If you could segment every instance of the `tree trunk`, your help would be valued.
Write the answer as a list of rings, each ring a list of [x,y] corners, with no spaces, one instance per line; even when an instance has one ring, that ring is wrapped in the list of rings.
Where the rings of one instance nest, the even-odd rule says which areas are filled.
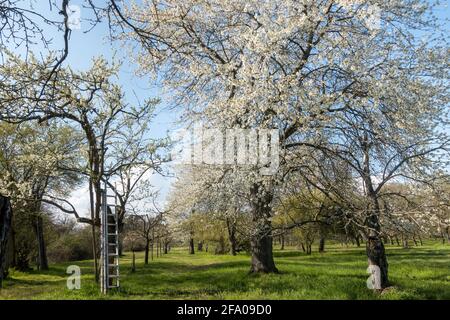
[[[151,260],[152,262],[154,259],[154,240],[152,239],[150,244]]]
[[[236,241],[237,242],[235,237],[231,238],[230,239],[230,251],[231,255],[236,256],[237,254],[237,245]]]
[[[285,248],[285,238],[283,233],[280,237],[281,243],[281,245],[280,250],[284,250]]]
[[[133,249],[132,256],[132,265],[131,272],[133,272],[133,274],[136,270],[135,256],[135,252]],[[147,258],[148,260],[148,257]]]
[[[12,217],[12,210],[11,205],[9,199],[2,196],[0,196],[0,289],[2,286],[2,280],[6,277],[8,273],[8,269],[6,264],[7,256],[8,241],[10,237]]]
[[[99,263],[98,264],[99,257],[99,253],[97,245],[96,218],[96,213],[95,215],[96,210],[95,208],[96,206],[94,202],[94,194],[92,178],[89,181],[89,194],[90,202],[91,218],[93,222],[91,226],[91,237],[92,251],[94,262],[95,280],[98,284],[100,276]]]
[[[252,259],[252,263],[251,272],[275,273],[279,271],[278,270],[275,265],[273,258],[273,252],[271,230],[271,225],[268,220],[264,225],[260,227],[259,231],[261,232],[259,236],[253,237],[251,241]]]
[[[303,252],[307,252],[306,251],[305,247],[303,243],[300,243],[301,247]]]
[[[147,265],[148,265],[149,261],[149,255],[150,245],[150,241],[148,240],[146,240],[145,251],[144,260],[144,264]],[[134,255],[134,252],[133,253]]]
[[[272,227],[270,219],[271,215],[271,210],[272,194],[266,190],[260,190],[262,189],[260,184],[254,184],[250,191],[253,199],[252,204],[252,219],[255,226],[255,232],[251,240],[251,253],[252,257],[251,262],[252,263],[250,271],[254,273],[278,273],[273,257],[273,248]]]
[[[15,267],[17,264],[17,259],[16,244],[14,226],[14,218],[12,217],[11,227],[10,232],[6,253],[6,266],[5,270],[6,270],[11,267]]]
[[[447,226],[446,228],[447,242],[449,245],[450,243],[450,226]]]
[[[123,236],[124,224],[123,219],[120,218],[121,214],[120,212],[118,215],[119,216],[118,223],[118,235],[119,233],[118,242],[118,253],[120,257],[123,256]],[[121,208],[120,210],[122,210]]]
[[[203,251],[203,241],[199,241],[197,245],[197,251]]]
[[[218,244],[215,249],[215,254],[225,254],[226,252],[226,245],[225,241],[224,236],[221,235],[219,239]]]
[[[325,237],[323,236],[321,236],[319,243],[319,252],[323,253],[325,250]]]
[[[192,238],[190,238],[189,245],[189,254],[195,254],[194,243],[194,239]]]
[[[394,245],[394,241],[392,236],[389,236],[391,246],[392,245]]]
[[[381,290],[389,286],[388,280],[388,264],[385,253],[385,249],[383,243],[380,238],[376,236],[371,236],[368,240],[366,244],[366,250],[368,258],[369,265],[373,265],[378,267],[380,271],[380,282]]]
[[[366,252],[367,254],[369,267],[371,266],[375,266],[379,268],[379,282],[380,288],[378,289],[383,289],[389,286],[388,275],[388,264],[384,245],[382,240],[380,236],[380,228],[378,216],[379,210],[378,203],[375,199],[374,204],[375,202],[374,209],[375,213],[371,213],[367,220],[368,225],[369,229],[368,234],[368,238],[366,244]]]
[[[367,254],[369,267],[374,266],[377,268],[372,268],[371,272],[374,270],[379,269],[379,279],[376,280],[380,287],[375,289],[383,289],[389,286],[388,275],[388,264],[384,246],[381,236],[381,228],[379,220],[380,212],[380,207],[376,191],[374,189],[371,177],[370,166],[370,152],[371,144],[368,140],[367,132],[364,137],[364,141],[362,144],[364,154],[363,161],[364,164],[363,169],[363,179],[365,186],[365,193],[367,198],[370,202],[368,208],[366,221],[367,233],[366,252]]]
[[[34,225],[34,229],[37,241],[38,247],[38,270],[48,270],[48,261],[46,251],[46,247],[43,229],[43,220],[42,216],[38,215],[37,214]]]
[[[405,249],[409,247],[408,238],[403,236],[402,237],[402,245],[404,249],[405,247]]]
[[[160,250],[159,241],[159,237],[156,242],[156,257],[159,258],[160,256]]]
[[[121,258],[123,255],[123,236],[120,232],[119,230],[118,243],[118,253]]]
[[[360,244],[360,239],[358,235],[356,235],[355,238],[355,240],[357,247],[360,247],[361,243]]]
[[[168,254],[169,241],[168,243],[168,241],[164,241],[164,254]]]
[[[230,246],[230,253],[234,256],[236,256],[237,252],[237,248],[236,231],[236,227],[235,223],[228,218],[226,220],[229,238]]]

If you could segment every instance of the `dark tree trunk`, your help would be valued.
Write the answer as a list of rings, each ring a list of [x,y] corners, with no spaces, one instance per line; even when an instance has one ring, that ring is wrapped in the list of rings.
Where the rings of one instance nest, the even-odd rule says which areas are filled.
[[[119,233],[118,242],[118,252],[119,256],[123,256],[123,237],[124,225],[123,218],[120,218],[121,216],[119,211],[118,217],[119,215],[118,224],[118,235]]]
[[[90,178],[89,183],[89,196],[90,202],[91,218],[93,222],[91,226],[91,239],[92,251],[94,262],[95,281],[99,283],[100,272],[99,267],[100,269],[100,264],[98,263],[99,257],[99,252],[97,244],[97,240],[96,221],[97,221],[96,216],[96,205],[94,201],[94,195],[93,182],[92,178]]]
[[[43,229],[43,218],[39,215],[35,217],[34,225],[34,229],[37,241],[38,247],[38,270],[48,270],[48,264],[44,234]]]
[[[133,274],[136,270],[135,256],[135,252],[133,249],[132,256],[132,265],[131,272],[133,272]]]
[[[360,239],[358,235],[356,235],[355,238],[355,240],[357,247],[360,247],[361,243],[360,244]]]
[[[254,273],[278,273],[273,257],[273,248],[272,227],[270,219],[271,215],[271,209],[270,205],[273,197],[271,191],[263,190],[259,184],[254,184],[250,191],[253,199],[252,206],[252,218],[256,231],[252,237],[251,244],[252,265],[250,271]]]
[[[168,241],[164,241],[164,254],[168,254],[169,241],[168,243]]]
[[[154,259],[154,240],[152,239],[150,243],[150,249],[151,257],[151,261],[155,260]]]
[[[230,239],[230,251],[231,255],[236,256],[237,254],[237,242],[235,237],[231,238]]]
[[[259,228],[260,236],[252,238],[251,242],[252,256],[252,263],[251,272],[275,273],[279,271],[278,270],[275,265],[273,258],[273,252],[271,230],[271,225],[268,220],[264,225]]]
[[[402,237],[402,245],[404,249],[409,248],[408,238],[403,236]]]
[[[374,266],[379,268],[379,282],[380,288],[376,289],[383,289],[389,286],[388,275],[388,264],[384,246],[381,236],[381,228],[379,220],[380,212],[380,207],[377,194],[372,183],[370,165],[370,151],[371,145],[366,132],[361,146],[364,152],[363,163],[363,179],[365,186],[365,190],[367,198],[370,202],[368,208],[366,221],[367,233],[366,252],[367,254],[369,267]]]
[[[226,244],[225,240],[223,236],[220,236],[218,243],[218,244],[215,249],[215,254],[225,254],[227,250],[226,249]]]
[[[321,252],[321,253],[325,251],[325,237],[323,236],[321,236],[319,243],[319,252]]]
[[[229,238],[230,246],[230,252],[234,257],[237,253],[237,248],[236,229],[236,224],[228,218],[226,220]]]
[[[123,255],[123,236],[120,232],[119,230],[118,246],[118,253],[121,258]]]
[[[300,243],[301,247],[303,252],[307,252],[306,251],[305,247],[303,243]]]
[[[285,238],[283,233],[280,237],[281,243],[281,245],[280,250],[284,250],[285,248]]]
[[[203,251],[203,241],[199,241],[197,245],[197,251]]]
[[[369,262],[369,265],[374,265],[380,268],[380,281],[381,289],[385,288],[389,285],[388,278],[388,264],[385,253],[385,249],[383,243],[379,237],[374,236],[369,238],[366,244],[366,250]]]
[[[392,236],[389,236],[391,246],[392,245],[394,245],[394,241]]]
[[[158,259],[160,255],[160,251],[159,238],[158,239],[156,242],[156,256]]]
[[[192,238],[190,238],[189,245],[189,254],[195,254],[194,241],[194,239]]]
[[[17,259],[16,258],[17,255],[16,250],[14,224],[14,219],[13,217],[12,221],[10,233],[10,237],[8,241],[7,249],[6,254],[6,270],[10,267],[15,267]]]
[[[450,244],[450,226],[447,226],[446,229],[447,243]]]
[[[395,238],[397,246],[400,246],[400,244],[399,240],[397,236],[395,236]]]
[[[380,283],[380,289],[383,289],[389,286],[388,273],[388,264],[384,245],[380,235],[379,212],[379,208],[377,199],[373,199],[373,208],[374,212],[369,215],[367,219],[367,225],[369,229],[368,234],[368,238],[366,244],[366,251],[368,259],[369,266],[375,266],[379,268],[380,274],[379,285]]]
[[[148,240],[146,240],[145,251],[144,260],[144,264],[147,265],[148,265],[149,261],[149,255],[150,245],[150,241]],[[134,255],[134,252],[133,253]]]
[[[7,255],[8,241],[10,237],[12,218],[12,210],[11,205],[9,199],[2,196],[0,196],[0,288],[2,287],[2,283],[3,279],[7,276],[8,272],[7,263]]]

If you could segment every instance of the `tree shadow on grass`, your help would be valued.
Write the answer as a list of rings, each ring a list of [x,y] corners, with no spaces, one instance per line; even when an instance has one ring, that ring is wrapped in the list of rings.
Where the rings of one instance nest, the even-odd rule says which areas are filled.
[[[255,278],[244,270],[250,267],[245,261],[234,261],[232,262],[215,263],[204,266],[195,266],[187,264],[183,266],[183,272],[179,272],[175,273],[171,272],[161,272],[155,273],[154,267],[136,271],[138,272],[128,275],[129,279],[133,278],[134,285],[126,291],[136,296],[137,291],[146,294],[151,294],[167,296],[202,295],[217,295],[221,292],[244,292],[248,290],[248,282]],[[162,262],[159,267],[164,267]]]

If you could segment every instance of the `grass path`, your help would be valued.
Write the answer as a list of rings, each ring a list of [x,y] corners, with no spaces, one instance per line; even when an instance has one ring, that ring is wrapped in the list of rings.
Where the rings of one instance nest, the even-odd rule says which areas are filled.
[[[344,248],[338,245],[328,246],[325,254],[314,253],[310,256],[294,250],[275,251],[275,260],[281,274],[259,275],[248,275],[250,257],[243,253],[235,257],[227,255],[222,256],[205,253],[187,254],[185,249],[178,248],[144,266],[142,253],[137,253],[137,271],[131,274],[131,254],[126,254],[121,260],[121,287],[119,291],[109,295],[107,299],[450,299],[450,246],[428,243],[424,246],[405,249],[389,246],[387,250],[390,269],[390,279],[395,287],[382,295],[373,293],[366,288],[366,256],[363,248]],[[34,271],[26,273],[13,271],[0,292],[0,299],[106,299],[98,291],[92,272],[92,261],[81,261],[62,264],[52,265],[49,271],[43,272]],[[82,271],[81,290],[67,290],[66,285],[66,267],[71,264],[80,266]]]

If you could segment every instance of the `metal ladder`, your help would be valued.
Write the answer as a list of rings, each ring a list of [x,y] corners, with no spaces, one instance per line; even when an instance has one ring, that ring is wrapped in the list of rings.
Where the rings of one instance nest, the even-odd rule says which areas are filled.
[[[101,229],[101,290],[105,295],[110,289],[119,288],[120,283],[119,272],[119,241],[117,209],[117,199],[115,195],[108,195],[108,189],[107,182],[105,182],[102,192],[102,206]]]

